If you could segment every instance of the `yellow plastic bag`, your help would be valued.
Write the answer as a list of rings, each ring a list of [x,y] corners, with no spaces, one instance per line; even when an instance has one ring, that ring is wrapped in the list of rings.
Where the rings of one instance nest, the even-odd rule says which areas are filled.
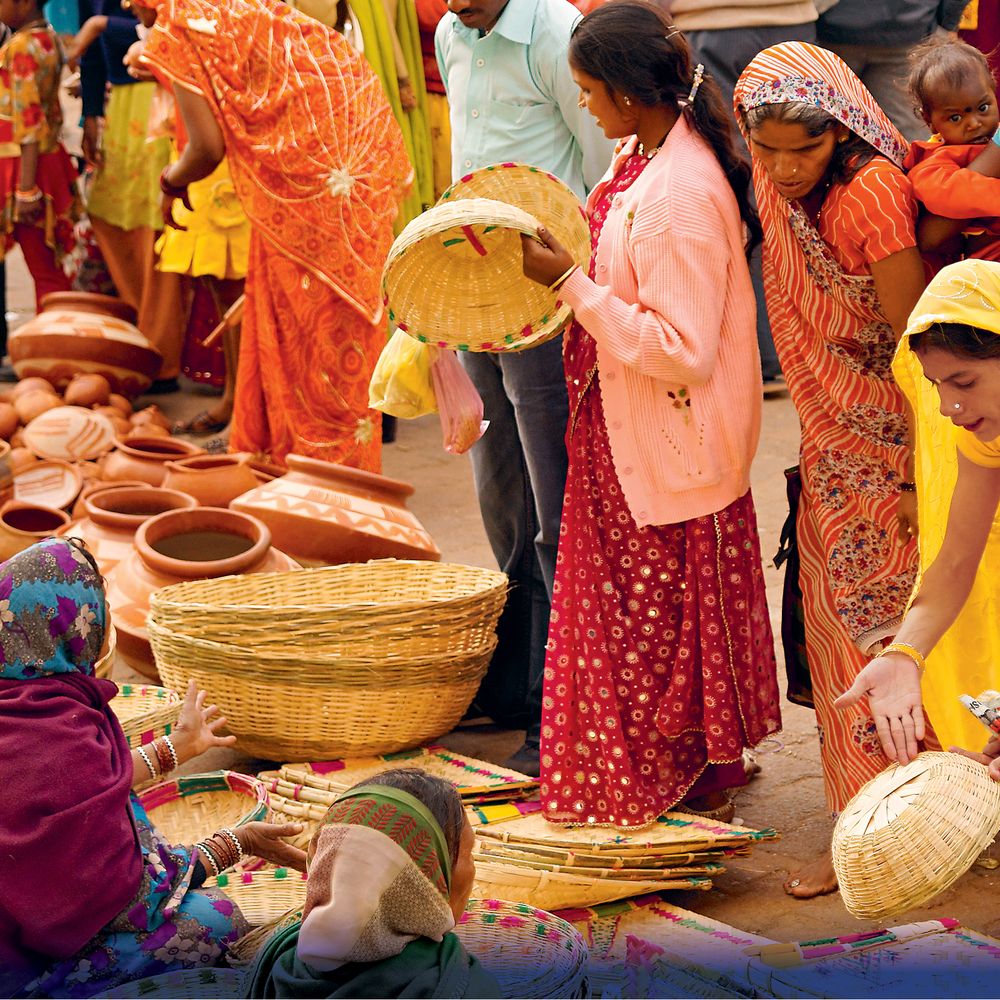
[[[438,349],[422,343],[397,329],[388,341],[377,362],[369,387],[369,403],[372,408],[399,418],[415,418],[437,411],[437,402],[430,371]]]

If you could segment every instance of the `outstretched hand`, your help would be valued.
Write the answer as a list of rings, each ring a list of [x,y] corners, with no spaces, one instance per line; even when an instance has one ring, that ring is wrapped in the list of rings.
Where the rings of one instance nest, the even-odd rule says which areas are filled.
[[[543,225],[537,228],[537,238],[521,234],[523,257],[522,268],[526,277],[542,285],[549,286],[561,278],[570,269],[574,266],[575,261],[569,253]]]
[[[279,824],[255,821],[240,827],[235,831],[245,855],[257,857],[281,867],[291,867],[298,871],[306,871],[307,852],[286,842],[283,838],[295,836],[303,831],[303,825],[299,823],[291,823]]]
[[[221,736],[217,732],[227,721],[225,716],[218,715],[218,707],[213,704],[205,706],[206,692],[199,689],[192,678],[188,686],[177,723],[171,735],[178,761],[182,763],[214,747],[232,746],[236,741],[236,735]]]
[[[835,708],[844,710],[855,706],[867,696],[883,750],[890,761],[906,764],[915,758],[919,750],[918,744],[925,736],[925,726],[921,695],[919,671],[915,663],[905,655],[892,653],[874,658],[858,675],[851,687],[834,701]]]

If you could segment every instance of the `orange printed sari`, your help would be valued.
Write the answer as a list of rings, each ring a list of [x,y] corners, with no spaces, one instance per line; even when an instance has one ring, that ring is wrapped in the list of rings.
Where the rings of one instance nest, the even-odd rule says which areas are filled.
[[[816,46],[794,42],[770,47],[756,56],[737,82],[734,104],[742,128],[743,111],[770,104],[803,103],[819,107],[871,145],[878,155],[845,184],[832,184],[815,224],[799,204],[783,198],[759,162],[753,163],[754,185],[764,232],[764,286],[775,345],[801,424],[800,466],[803,488],[796,526],[806,639],[828,804],[838,813],[863,785],[887,766],[872,717],[836,710],[832,703],[900,624],[918,570],[916,544],[899,540],[895,516],[908,447],[904,399],[890,372],[896,337],[881,308],[869,263],[915,245],[913,194],[900,168],[907,144],[857,77],[839,57]]]
[[[368,383],[385,336],[379,278],[392,238],[392,223],[413,175],[398,126],[374,71],[342,36],[276,0],[160,0],[156,24],[148,39],[144,58],[159,76],[201,94],[210,103],[224,136],[233,182],[253,229],[251,242],[231,448],[267,454],[278,463],[291,451],[376,472],[381,468],[380,415],[368,408]]]

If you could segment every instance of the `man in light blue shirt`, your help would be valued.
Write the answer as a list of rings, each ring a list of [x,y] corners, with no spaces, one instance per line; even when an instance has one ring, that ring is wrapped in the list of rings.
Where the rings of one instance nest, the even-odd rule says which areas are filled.
[[[507,355],[462,353],[461,358],[482,399],[490,428],[470,452],[484,526],[499,567],[509,575],[512,588],[498,628],[499,644],[476,701],[480,708],[501,724],[527,728],[525,744],[506,765],[537,776],[544,659],[567,463],[564,439],[568,407],[559,338],[539,347]],[[582,200],[609,167],[613,148],[591,116],[579,106],[579,92],[571,78],[567,56],[571,31],[581,16],[567,0],[448,0],[449,11],[438,25],[435,40],[437,58],[450,105],[453,180],[482,166],[503,162],[521,162],[542,168],[565,181]]]

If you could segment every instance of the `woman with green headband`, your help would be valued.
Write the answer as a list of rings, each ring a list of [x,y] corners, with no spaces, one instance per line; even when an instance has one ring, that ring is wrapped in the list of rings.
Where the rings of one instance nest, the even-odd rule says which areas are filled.
[[[921,580],[893,642],[859,673],[852,687],[835,702],[838,708],[852,708],[866,695],[886,756],[904,764],[913,758],[924,735],[923,699],[941,743],[968,745],[979,739],[980,727],[958,702],[959,694],[978,695],[982,689],[995,687],[1000,644],[1000,528],[997,517],[1000,500],[1000,263],[969,259],[946,267],[933,279],[915,307],[892,367],[917,416],[916,481],[919,505]],[[986,763],[1000,754],[1000,744],[992,740],[985,755],[972,755]],[[990,771],[1000,781],[1000,761]]]
[[[463,913],[471,891],[475,870],[472,854],[474,837],[457,790],[447,782],[415,769],[396,769],[375,776],[341,795],[327,813],[309,848],[307,897],[301,922],[276,935],[260,954],[253,969],[248,996],[261,998],[414,997],[500,997],[499,986],[474,957],[469,956],[452,930]]]

